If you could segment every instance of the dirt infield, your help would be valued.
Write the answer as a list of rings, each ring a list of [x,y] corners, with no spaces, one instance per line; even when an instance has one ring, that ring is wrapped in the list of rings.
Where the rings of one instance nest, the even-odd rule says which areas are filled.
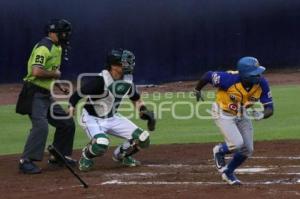
[[[143,164],[142,166],[133,168],[125,168],[116,163],[111,160],[111,150],[103,157],[97,158],[94,170],[87,173],[81,173],[77,171],[90,186],[88,189],[82,188],[74,177],[65,169],[53,169],[48,168],[45,159],[40,165],[43,169],[43,173],[31,176],[18,173],[17,168],[17,156],[0,156],[0,173],[1,179],[0,184],[1,198],[41,198],[45,199],[62,198],[82,199],[97,198],[180,198],[198,198],[213,199],[220,198],[224,199],[229,198],[241,198],[245,199],[262,198],[300,198],[300,141],[278,141],[276,142],[260,142],[256,143],[256,151],[254,156],[250,159],[238,171],[238,175],[245,185],[233,187],[222,182],[220,175],[214,168],[211,151],[214,144],[190,144],[182,145],[176,144],[170,145],[152,146],[147,150],[143,151],[136,156]],[[79,158],[79,151],[76,151],[75,157]]]

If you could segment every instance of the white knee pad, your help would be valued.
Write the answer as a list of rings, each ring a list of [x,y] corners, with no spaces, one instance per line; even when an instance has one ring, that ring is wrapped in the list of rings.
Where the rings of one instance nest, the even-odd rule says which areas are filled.
[[[133,140],[137,140],[138,146],[140,148],[145,148],[149,147],[150,143],[150,135],[148,131],[145,131],[139,128],[135,130],[132,135]]]
[[[107,136],[108,135],[102,134],[99,134],[95,135],[90,144],[88,147],[90,153],[96,156],[100,156],[104,154],[107,150],[109,145],[109,140]]]

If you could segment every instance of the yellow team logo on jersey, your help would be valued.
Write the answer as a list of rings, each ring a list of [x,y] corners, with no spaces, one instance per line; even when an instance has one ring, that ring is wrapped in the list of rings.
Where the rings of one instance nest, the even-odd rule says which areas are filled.
[[[218,89],[217,94],[216,101],[219,105],[221,109],[227,112],[229,112],[235,115],[240,111],[238,110],[242,107],[248,108],[254,104],[255,102],[259,101],[262,91],[261,87],[257,84],[252,87],[250,91],[248,91],[243,87],[241,83],[236,83],[229,87],[227,91],[220,89]]]

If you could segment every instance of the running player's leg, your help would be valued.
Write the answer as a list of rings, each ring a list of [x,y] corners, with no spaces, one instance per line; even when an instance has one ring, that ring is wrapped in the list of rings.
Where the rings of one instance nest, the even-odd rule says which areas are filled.
[[[220,144],[214,147],[213,151],[215,163],[217,168],[219,172],[222,172],[222,179],[226,181],[230,184],[239,184],[241,183],[234,174],[234,170],[241,164],[243,163],[244,159],[239,155],[242,148],[243,148],[244,144],[243,138],[236,124],[237,118],[230,114],[217,109],[213,105],[213,112],[214,120],[216,124],[219,128],[224,137],[225,143]],[[230,153],[234,153],[233,158],[226,165],[225,159],[225,155]]]
[[[249,157],[251,157],[253,153],[254,149],[253,138],[253,126],[251,120],[248,118],[243,117],[242,119],[237,122],[237,125],[240,132],[243,138],[244,142],[244,146],[241,150],[241,153],[246,156]]]
[[[244,163],[247,159],[249,157],[252,155],[254,147],[253,146],[253,128],[251,120],[244,117],[237,121],[237,126],[243,138],[244,144],[242,148],[238,151],[236,151],[233,157],[233,161],[231,161],[228,165],[229,172],[234,172],[234,170]]]
[[[236,151],[233,156],[232,160],[227,164],[226,168],[225,173],[229,174],[229,175],[234,173],[234,170],[244,163],[247,159],[247,158],[251,156],[253,152],[253,127],[250,119],[246,118],[242,117],[244,118],[239,119],[236,123],[240,133],[242,135],[244,143],[243,147]],[[239,183],[236,184],[240,184],[240,181]]]

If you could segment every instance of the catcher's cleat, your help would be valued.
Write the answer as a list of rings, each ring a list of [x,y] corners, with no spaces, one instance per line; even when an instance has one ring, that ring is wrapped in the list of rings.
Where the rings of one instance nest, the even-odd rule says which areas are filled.
[[[225,158],[225,154],[221,152],[220,153],[220,149],[221,145],[219,144],[217,145],[213,148],[213,156],[216,168],[217,168],[220,173],[222,173],[223,172],[226,165]]]
[[[35,164],[30,160],[28,159],[20,159],[19,166],[19,171],[25,174],[37,174],[41,173],[41,169]]]
[[[133,167],[140,166],[141,164],[141,162],[137,160],[130,156],[125,157],[121,159],[119,159],[113,155],[112,159],[117,162],[119,162],[123,165],[129,167]]]
[[[64,165],[64,163],[63,162],[58,160],[53,156],[51,155],[48,161],[48,165],[51,167],[63,167]],[[78,166],[77,165],[77,160],[73,159],[72,158],[68,156],[64,156],[65,159],[69,166],[74,167]]]
[[[228,170],[225,170],[222,174],[222,179],[230,185],[242,185],[241,181],[237,179],[237,178],[234,173],[230,173],[226,171]]]
[[[85,172],[90,171],[92,168],[94,164],[93,160],[86,158],[82,156],[79,161],[79,170]]]

